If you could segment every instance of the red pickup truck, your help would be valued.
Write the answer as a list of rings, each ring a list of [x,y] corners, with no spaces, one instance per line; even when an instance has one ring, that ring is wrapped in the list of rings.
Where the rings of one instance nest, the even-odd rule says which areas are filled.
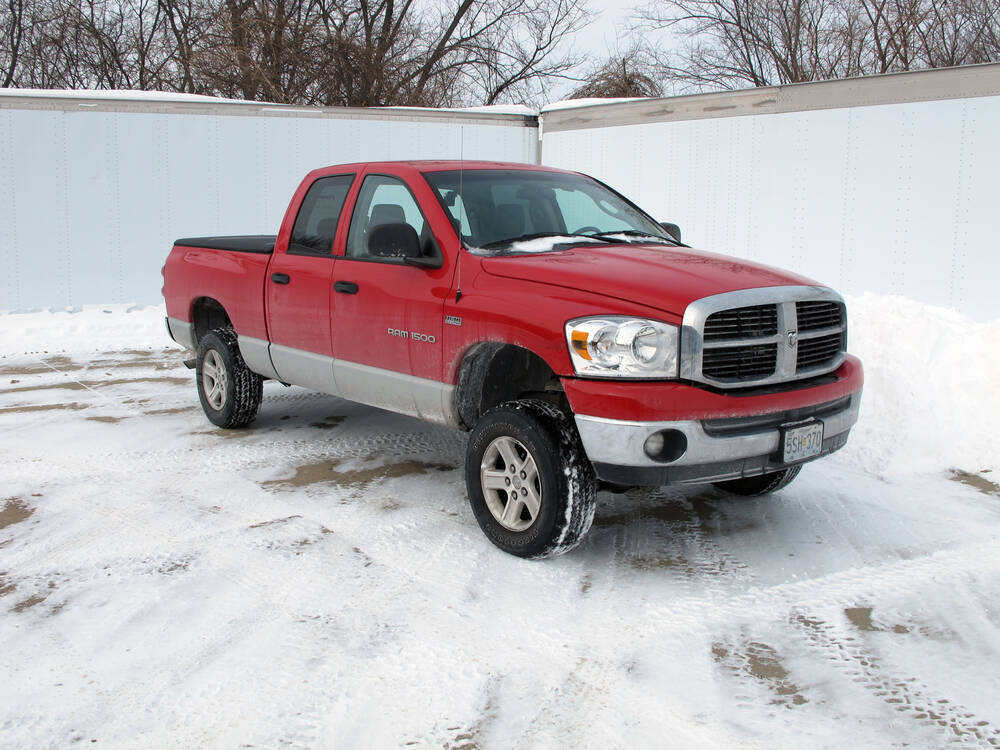
[[[255,418],[268,377],[469,431],[465,473],[472,511],[489,540],[507,552],[530,558],[558,554],[578,544],[591,526],[599,482],[620,486],[711,483],[736,494],[775,492],[794,478],[803,463],[841,448],[858,416],[863,377],[861,362],[846,353],[847,323],[843,299],[832,290],[794,274],[686,247],[675,224],[660,224],[612,188],[581,174],[531,165],[481,162],[425,161],[347,164],[312,171],[298,186],[277,235],[178,239],[163,268],[168,330],[174,340],[196,352],[197,390],[206,416],[219,427],[244,427]]]

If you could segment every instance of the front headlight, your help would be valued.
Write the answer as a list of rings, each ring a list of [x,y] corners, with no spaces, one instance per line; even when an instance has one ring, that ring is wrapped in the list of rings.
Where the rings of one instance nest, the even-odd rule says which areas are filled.
[[[658,321],[618,316],[603,316],[575,319],[568,322],[565,329],[571,358],[577,374],[598,377],[646,378],[676,378],[678,374],[679,340],[678,327]]]

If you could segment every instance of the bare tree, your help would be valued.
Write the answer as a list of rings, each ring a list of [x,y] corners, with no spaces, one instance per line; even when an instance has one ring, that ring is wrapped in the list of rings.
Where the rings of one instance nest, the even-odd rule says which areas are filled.
[[[655,0],[641,11],[641,20],[646,28],[671,29],[684,40],[679,50],[660,54],[667,75],[683,87],[698,89],[770,85],[1000,60],[997,39],[1000,34],[1000,17],[995,0],[757,0]]]
[[[522,100],[542,91],[548,82],[564,76],[578,61],[567,51],[567,38],[589,19],[583,0],[0,0],[4,4],[2,62],[6,86],[19,81],[28,86],[164,89],[288,103],[363,106],[401,104],[432,106]]]
[[[0,86],[9,87],[13,85],[15,73],[18,67],[20,54],[25,32],[25,11],[24,0],[5,0],[0,13],[0,33],[2,37],[0,41]]]
[[[164,17],[161,6],[154,0],[82,0],[68,8],[68,21],[83,33],[84,54],[79,62],[85,76],[98,88],[143,89],[155,88],[161,82],[161,75],[170,54],[163,44]]]
[[[626,51],[613,53],[608,59],[592,67],[584,76],[584,83],[570,94],[569,99],[590,97],[603,98],[644,97],[655,97],[662,96],[664,92],[656,62],[652,51],[640,43],[634,43]]]
[[[477,20],[466,25],[460,42],[455,45],[459,57],[468,56],[464,71],[467,84],[466,99],[490,104],[511,99],[527,101],[532,98],[531,85],[539,83],[544,91],[550,82],[569,77],[570,72],[582,59],[563,51],[568,37],[588,23],[591,17],[581,0],[494,0],[485,3]]]
[[[86,42],[86,34],[78,22],[78,14],[70,7],[55,0],[42,0],[26,7],[27,17],[21,52],[11,85],[32,88],[83,88],[93,84],[86,71],[90,54]]]
[[[164,32],[165,38],[164,44],[169,51],[168,61],[164,71],[162,83],[163,87],[186,93],[200,93],[200,81],[196,80],[195,69],[195,62],[197,54],[203,47],[212,27],[217,23],[219,9],[206,0],[159,0],[159,6],[165,20]]]

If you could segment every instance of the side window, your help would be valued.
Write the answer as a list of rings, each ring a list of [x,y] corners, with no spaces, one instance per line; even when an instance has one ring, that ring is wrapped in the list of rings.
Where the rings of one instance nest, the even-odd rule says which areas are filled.
[[[352,217],[347,240],[346,257],[370,258],[367,245],[368,235],[371,229],[381,224],[394,223],[406,223],[413,227],[419,237],[424,240],[425,220],[413,196],[403,182],[397,178],[381,175],[369,175],[365,179],[359,192]]]
[[[288,250],[290,254],[330,256],[339,218],[347,195],[355,175],[338,175],[318,179],[312,184],[303,200],[293,227]]]

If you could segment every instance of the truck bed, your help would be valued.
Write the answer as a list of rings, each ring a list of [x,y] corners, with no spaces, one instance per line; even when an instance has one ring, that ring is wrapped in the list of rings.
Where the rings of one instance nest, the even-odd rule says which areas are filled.
[[[239,236],[222,236],[183,238],[175,240],[174,245],[180,246],[264,254],[272,254],[277,235],[241,235]]]

